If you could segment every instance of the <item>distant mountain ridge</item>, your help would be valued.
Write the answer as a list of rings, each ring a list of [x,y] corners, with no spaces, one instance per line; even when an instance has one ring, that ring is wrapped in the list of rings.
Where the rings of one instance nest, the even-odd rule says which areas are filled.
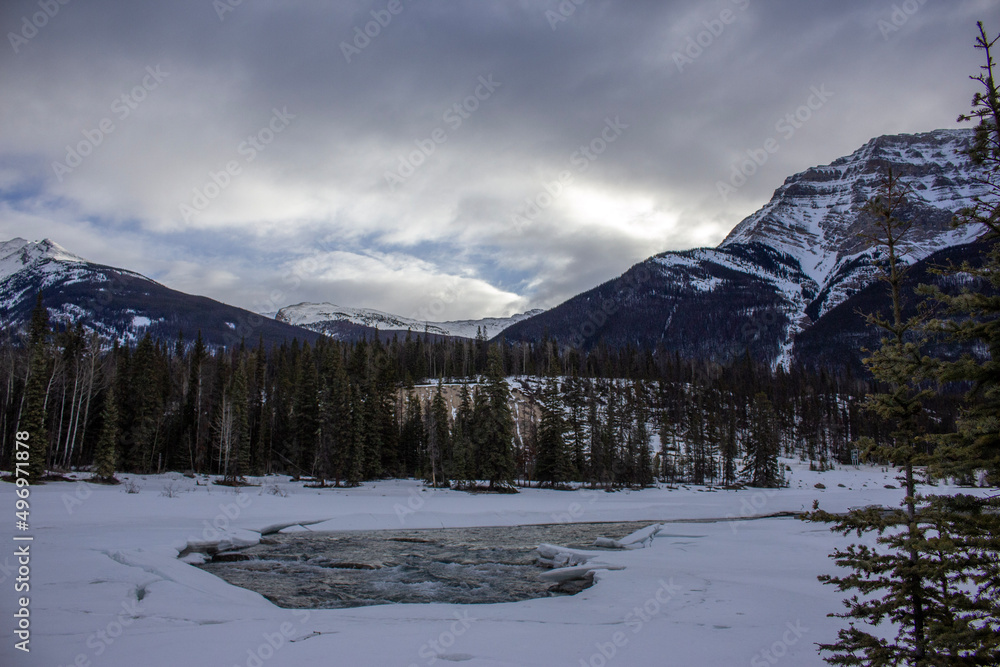
[[[758,359],[774,364],[815,361],[815,354],[800,354],[795,340],[873,283],[879,254],[861,235],[872,230],[872,222],[861,210],[890,167],[913,188],[910,204],[900,215],[916,221],[908,242],[906,260],[911,263],[930,262],[936,253],[951,253],[965,246],[973,256],[979,251],[973,243],[982,230],[951,228],[953,215],[986,191],[977,180],[979,171],[966,154],[972,139],[972,130],[939,130],[922,134],[885,136],[873,139],[850,155],[789,177],[765,206],[738,224],[718,247],[661,253],[631,268],[619,279],[594,288],[537,317],[512,326],[503,334],[508,341],[536,341],[547,335],[569,346],[588,348],[600,341],[613,346],[658,347],[690,357],[726,362],[749,350]],[[844,331],[844,340],[855,339],[858,332]],[[855,350],[837,348],[856,357]]]
[[[182,332],[189,343],[200,329],[207,344],[214,346],[255,345],[261,337],[269,345],[293,340],[315,341],[321,334],[344,342],[378,336],[387,341],[398,332],[409,330],[433,340],[445,337],[475,338],[478,331],[490,339],[512,324],[542,312],[536,311],[504,318],[442,322],[427,322],[362,308],[344,308],[330,304],[300,304],[283,308],[273,318],[174,290],[136,272],[90,262],[48,239],[35,242],[17,238],[0,243],[0,326],[11,331],[24,330],[39,291],[52,321],[59,326],[74,326],[77,322],[107,339],[131,344],[148,332],[155,338],[171,342]]]
[[[954,214],[987,192],[977,180],[981,174],[965,153],[972,141],[972,130],[939,130],[927,133],[876,137],[848,156],[789,177],[765,206],[738,224],[718,247],[660,253],[632,267],[621,277],[576,296],[556,308],[501,318],[430,323],[363,308],[346,308],[330,304],[299,304],[281,309],[272,319],[208,299],[176,292],[138,273],[87,261],[47,239],[35,243],[18,238],[0,244],[0,323],[5,331],[23,331],[39,290],[54,321],[67,327],[78,322],[105,337],[127,343],[147,333],[171,341],[182,331],[189,341],[200,330],[211,345],[255,344],[260,337],[268,344],[330,336],[340,340],[392,336],[406,330],[433,338],[486,336],[515,343],[548,340],[586,350],[601,344],[656,349],[690,358],[728,362],[746,353],[773,365],[858,365],[860,347],[878,342],[858,314],[886,303],[875,277],[880,254],[862,235],[872,230],[872,220],[861,210],[890,167],[913,188],[909,204],[899,215],[914,222],[904,259],[914,265],[913,275],[930,282],[943,280],[927,270],[936,263],[977,261],[986,247],[975,240],[982,230],[950,227]]]
[[[91,262],[70,252],[49,239],[36,242],[16,238],[0,244],[0,325],[8,334],[24,330],[34,307],[36,296],[40,291],[53,323],[66,327],[79,324],[109,340],[130,343],[149,333],[155,338],[167,341],[175,340],[182,331],[188,342],[192,341],[200,330],[206,343],[212,346],[235,346],[245,340],[248,345],[256,345],[261,338],[268,344],[277,344],[294,339],[313,341],[319,336],[314,332],[264,318],[257,314],[204,297],[189,295],[169,288],[139,273]]]
[[[439,336],[467,338],[475,338],[479,331],[489,340],[514,324],[545,312],[541,310],[534,310],[504,318],[492,318],[439,322],[425,321],[404,317],[370,309],[344,307],[326,303],[302,303],[283,308],[274,316],[277,321],[284,322],[322,333],[334,333],[344,322],[377,329],[382,332],[393,331],[411,331],[415,334],[427,333]]]

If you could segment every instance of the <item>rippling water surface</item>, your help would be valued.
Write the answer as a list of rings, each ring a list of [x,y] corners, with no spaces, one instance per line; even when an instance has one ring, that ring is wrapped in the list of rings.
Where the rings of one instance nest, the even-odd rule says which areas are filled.
[[[535,548],[542,542],[589,549],[597,536],[620,538],[650,523],[636,523],[604,523],[450,529],[295,533],[266,536],[259,545],[235,553],[221,554],[201,567],[233,584],[258,592],[284,608],[341,608],[393,603],[497,603],[576,593],[585,584],[556,585],[537,579],[544,568],[535,565]]]

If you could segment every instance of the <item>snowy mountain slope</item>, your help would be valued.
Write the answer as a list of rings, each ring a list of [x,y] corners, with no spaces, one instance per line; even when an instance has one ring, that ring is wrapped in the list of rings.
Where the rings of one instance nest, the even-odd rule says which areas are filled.
[[[843,263],[865,251],[870,244],[858,236],[869,228],[859,210],[875,192],[887,168],[902,176],[912,188],[910,213],[921,220],[910,235],[911,259],[916,261],[942,248],[969,242],[975,237],[967,230],[952,230],[950,224],[953,213],[986,191],[975,179],[975,169],[963,151],[968,148],[972,133],[965,130],[940,130],[918,135],[885,136],[874,139],[851,155],[788,178],[764,207],[737,225],[720,247],[740,243],[759,242],[786,253],[798,260],[804,272],[818,284],[824,285]]]
[[[909,205],[900,214],[914,221],[905,259],[916,263],[974,241],[981,230],[951,228],[955,213],[986,192],[977,181],[978,169],[964,153],[971,141],[972,130],[940,130],[921,134],[877,137],[849,156],[789,177],[764,207],[738,224],[718,247],[663,253],[635,266],[618,279],[576,297],[541,316],[513,326],[504,334],[508,340],[539,340],[545,330],[565,344],[587,348],[602,340],[611,345],[659,346],[688,356],[726,361],[748,350],[763,361],[785,364],[797,358],[796,338],[873,283],[878,255],[863,235],[872,233],[872,220],[860,210],[874,193],[889,167],[912,187]]]
[[[403,317],[370,309],[343,307],[332,304],[301,303],[283,308],[274,316],[276,320],[320,332],[325,333],[335,324],[346,322],[386,331],[411,331],[415,333],[429,333],[442,336],[470,338],[474,338],[481,329],[487,338],[492,338],[513,324],[539,314],[544,311],[535,310],[505,318],[491,318],[442,322],[432,322]]]
[[[82,263],[86,261],[75,255],[48,239],[33,243],[21,238],[16,238],[6,242],[0,242],[0,280],[4,280],[11,275],[34,263],[58,261],[69,263]]]
[[[91,262],[74,254],[48,239],[36,242],[16,238],[0,244],[0,327],[12,333],[25,329],[39,292],[53,322],[61,326],[74,326],[78,323],[108,339],[131,342],[149,333],[157,339],[173,341],[181,331],[190,342],[200,330],[209,346],[236,345],[244,338],[252,345],[262,336],[267,343],[278,343],[296,338],[315,341],[316,333],[264,318],[253,313],[205,298],[176,291],[138,273]]]
[[[884,136],[874,139],[851,155],[791,177],[775,193],[770,202],[735,228],[720,247],[752,242],[765,244],[796,259],[803,271],[815,284],[820,300],[809,315],[815,318],[835,307],[852,293],[868,283],[873,273],[871,243],[861,236],[871,232],[870,222],[859,210],[875,192],[887,169],[901,175],[912,189],[909,208],[903,213],[918,221],[909,235],[906,259],[914,263],[942,249],[972,242],[981,231],[972,228],[952,229],[951,223],[954,213],[988,191],[976,180],[976,170],[964,152],[969,146],[971,130],[939,130],[919,135]]]
[[[0,311],[9,309],[30,291],[32,296],[39,290],[45,290],[56,284],[70,284],[74,281],[81,281],[91,277],[99,281],[106,280],[105,276],[92,272],[90,263],[48,239],[37,242],[30,242],[19,237],[5,242],[0,242]],[[139,278],[145,278],[132,272],[123,272]]]

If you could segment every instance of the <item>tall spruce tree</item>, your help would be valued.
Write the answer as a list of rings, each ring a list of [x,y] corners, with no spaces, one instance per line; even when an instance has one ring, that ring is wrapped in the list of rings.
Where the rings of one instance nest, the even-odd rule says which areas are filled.
[[[290,458],[294,465],[294,473],[297,477],[302,473],[313,473],[319,434],[319,377],[314,350],[306,343],[302,348],[296,373],[298,383],[294,394],[292,427],[293,437]]]
[[[981,168],[980,184],[986,193],[975,198],[973,205],[961,211],[955,220],[955,226],[977,228],[983,231],[982,242],[991,244],[980,266],[968,264],[948,269],[943,273],[958,274],[966,281],[978,283],[977,288],[967,288],[956,294],[948,294],[939,288],[922,286],[921,291],[929,295],[944,307],[951,318],[934,322],[931,329],[944,333],[953,341],[965,346],[973,345],[980,351],[978,356],[966,354],[957,360],[939,361],[936,370],[938,379],[944,382],[962,382],[971,387],[956,433],[941,439],[935,458],[937,473],[969,477],[978,470],[988,470],[993,484],[1000,483],[1000,99],[995,78],[997,67],[991,53],[1000,37],[989,38],[981,22],[975,48],[984,51],[985,62],[980,75],[971,78],[984,87],[974,95],[971,114],[958,117],[960,121],[978,120],[973,144],[969,153],[973,163]]]
[[[586,453],[588,437],[586,386],[585,381],[573,374],[564,384],[564,400],[568,413],[567,421],[568,437],[568,447],[570,454],[574,479],[583,480],[589,478]],[[571,363],[571,368],[575,372],[575,367]]]
[[[598,407],[598,399],[596,390],[593,386],[587,397],[587,419],[589,436],[588,457],[588,480],[595,488],[598,484],[605,483],[608,467],[606,460],[604,445],[604,432],[607,426],[602,422]]]
[[[651,458],[651,437],[643,410],[637,418],[630,435],[636,459],[634,467],[635,471],[635,477],[634,484],[640,487],[650,486],[654,480],[654,475]]]
[[[754,487],[772,488],[781,486],[784,482],[778,459],[780,445],[779,434],[776,427],[776,416],[771,402],[764,392],[758,392],[754,397],[750,411],[748,439],[745,446],[746,454],[742,471],[742,475],[748,485]]]
[[[705,429],[708,425],[705,410],[702,393],[698,391],[688,407],[687,421],[689,425],[687,436],[688,453],[691,463],[692,476],[691,481],[697,485],[705,485],[708,463]]]
[[[487,371],[484,390],[488,404],[481,444],[481,474],[489,483],[490,490],[505,492],[517,492],[513,481],[515,468],[513,450],[514,424],[509,402],[510,392],[505,378],[501,348],[497,344],[489,347]]]
[[[147,472],[152,469],[157,453],[157,438],[161,421],[163,416],[161,376],[158,364],[157,346],[148,330],[137,346],[128,367],[128,373],[124,375],[127,392],[123,397],[129,406],[130,419],[124,437],[124,457],[127,467],[134,472]]]
[[[367,478],[372,479],[399,474],[401,464],[398,454],[398,417],[396,413],[397,377],[396,366],[389,357],[389,351],[376,336],[370,347],[369,371],[371,382],[368,406],[371,427],[369,434],[371,438],[369,442]]]
[[[979,182],[987,192],[956,217],[955,226],[977,227],[984,232],[979,242],[990,244],[980,266],[951,267],[943,272],[965,274],[964,284],[973,284],[956,295],[922,285],[921,291],[943,306],[951,318],[932,322],[930,330],[945,333],[952,342],[978,347],[978,354],[964,354],[959,360],[933,360],[928,364],[940,382],[959,382],[971,387],[953,433],[934,439],[938,445],[929,468],[933,474],[971,477],[976,471],[987,470],[995,485],[1000,479],[1000,95],[997,90],[992,52],[1000,37],[990,38],[980,21],[975,46],[983,52],[985,62],[979,75],[970,77],[984,87],[973,97],[971,113],[958,120],[979,120],[969,157],[983,172]],[[959,494],[954,496],[929,496],[922,511],[927,537],[920,545],[923,556],[934,564],[932,574],[944,608],[928,623],[928,643],[935,655],[947,655],[953,664],[1000,664],[1000,534],[1000,498],[982,498]]]
[[[450,435],[449,421],[447,407],[443,395],[443,383],[439,380],[434,396],[427,411],[426,426],[428,465],[429,478],[433,487],[449,487],[450,483],[445,474],[445,461],[450,459],[449,453]]]
[[[43,304],[41,292],[36,296],[36,304],[32,314],[29,336],[29,375],[25,391],[25,402],[24,409],[18,430],[27,432],[30,438],[29,442],[28,479],[31,484],[39,483],[45,473],[49,448],[49,435],[47,425],[46,399],[49,364],[48,338],[50,333],[48,312]]]
[[[566,424],[563,414],[563,405],[555,378],[551,377],[546,381],[541,400],[541,416],[538,430],[535,478],[541,485],[557,486],[569,481],[572,476],[572,464],[565,440]]]
[[[334,478],[336,487],[340,485],[345,474],[352,431],[350,421],[349,379],[344,368],[339,349],[324,349],[320,378],[321,384],[319,400],[319,435],[315,467],[322,486],[328,478]]]
[[[367,423],[366,423],[363,399],[359,388],[352,384],[349,388],[350,414],[350,428],[346,461],[346,480],[347,486],[354,487],[360,485],[364,474]]]
[[[477,483],[484,478],[484,468],[483,461],[485,453],[488,449],[487,440],[490,420],[489,415],[490,409],[488,396],[484,386],[480,385],[474,388],[472,392],[472,413],[470,432],[471,451],[467,460],[471,479]]]
[[[876,508],[854,510],[838,518],[819,511],[813,518],[834,522],[833,530],[842,534],[877,534],[874,545],[851,545],[832,554],[838,565],[851,571],[847,576],[823,576],[820,580],[854,594],[844,602],[849,611],[835,615],[852,620],[851,626],[838,632],[838,642],[820,647],[831,654],[826,661],[841,665],[937,667],[944,665],[994,665],[1000,657],[996,627],[996,599],[981,587],[984,581],[996,581],[995,535],[989,534],[999,526],[995,514],[986,525],[973,519],[968,504],[963,498],[923,498],[917,492],[918,466],[927,462],[926,434],[919,416],[932,392],[924,387],[929,365],[921,350],[921,316],[904,317],[903,281],[907,270],[899,254],[913,221],[904,219],[908,190],[891,171],[865,210],[874,217],[878,244],[886,254],[882,279],[889,285],[891,317],[872,313],[868,322],[886,332],[882,347],[864,361],[886,390],[871,397],[870,404],[877,414],[894,424],[890,442],[882,447],[870,448],[869,455],[897,465],[905,494],[900,509],[886,511]],[[888,621],[895,626],[895,637],[887,638],[868,629]]]
[[[208,356],[206,347],[199,329],[195,343],[190,354],[189,365],[189,374],[186,389],[187,393],[183,410],[182,436],[187,445],[187,455],[190,466],[193,471],[198,472],[205,468],[207,455],[204,439],[204,408],[205,398],[204,365]]]
[[[452,433],[452,444],[453,458],[451,475],[460,489],[466,486],[475,478],[472,472],[472,425],[473,411],[471,395],[467,385],[463,383],[460,393],[458,407]]]
[[[117,451],[119,430],[117,402],[114,390],[114,383],[110,383],[105,395],[101,418],[101,428],[96,446],[94,466],[94,476],[96,480],[105,483],[116,483],[115,474],[117,463]]]
[[[402,449],[403,458],[408,474],[415,476],[422,474],[425,468],[424,456],[426,448],[426,441],[421,402],[414,389],[410,387],[407,394],[399,442]]]
[[[622,398],[622,394],[616,381],[612,380],[604,385],[607,392],[606,397],[607,405],[605,413],[605,424],[602,430],[602,439],[601,446],[604,463],[605,484],[607,488],[613,488],[621,486],[626,473],[627,462],[624,453],[626,416]]]
[[[251,388],[250,415],[251,441],[250,445],[251,457],[251,473],[255,475],[265,474],[269,469],[269,453],[267,447],[270,429],[270,423],[265,397],[267,390],[267,355],[262,336],[252,357],[254,366]]]
[[[224,471],[225,480],[232,484],[238,484],[245,481],[245,476],[249,473],[251,452],[250,448],[251,440],[249,414],[248,373],[248,361],[245,354],[241,353],[234,372],[229,393],[232,406],[232,425],[231,446],[233,450],[227,460],[227,465]]]

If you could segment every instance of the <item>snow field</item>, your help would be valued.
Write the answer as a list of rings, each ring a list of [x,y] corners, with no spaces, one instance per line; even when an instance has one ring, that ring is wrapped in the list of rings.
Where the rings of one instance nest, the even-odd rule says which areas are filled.
[[[828,553],[847,542],[824,526],[786,518],[742,520],[752,516],[810,509],[814,499],[831,512],[869,504],[896,505],[903,498],[892,473],[869,467],[814,473],[798,462],[784,461],[793,467],[790,488],[779,490],[712,491],[696,487],[626,492],[525,490],[514,496],[425,489],[417,480],[378,481],[357,489],[306,489],[279,476],[239,492],[172,474],[129,478],[141,487],[138,493],[80,482],[47,484],[32,489],[31,653],[17,652],[9,629],[0,647],[0,664],[33,666],[256,667],[327,665],[415,666],[457,663],[470,666],[743,665],[823,665],[814,644],[831,641],[845,622],[825,615],[842,610],[840,593],[815,578],[834,569]],[[595,586],[577,595],[489,605],[391,605],[335,610],[282,610],[255,593],[228,584],[182,560],[198,561],[194,551],[251,544],[274,530],[324,530],[461,527],[627,520],[663,523],[657,535],[637,535],[646,548],[599,551],[599,562],[611,567],[595,572]],[[0,551],[0,612],[8,625],[17,603],[12,583],[17,571],[12,546]],[[0,483],[0,507],[14,506],[14,485]]]

